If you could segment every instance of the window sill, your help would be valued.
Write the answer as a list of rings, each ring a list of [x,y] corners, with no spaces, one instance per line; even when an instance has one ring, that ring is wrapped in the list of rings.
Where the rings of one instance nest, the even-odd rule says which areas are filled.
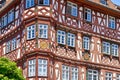
[[[25,6],[25,10],[35,7],[35,5],[27,8]]]
[[[69,50],[76,51],[76,48],[74,47],[69,46],[65,44],[56,43],[58,44],[55,46],[59,47],[63,47],[67,50],[65,51]]]
[[[110,54],[105,53],[101,53],[103,54],[103,57],[109,57],[111,59],[109,60],[115,59],[119,60],[119,56],[115,56]]]
[[[17,48],[14,49],[9,51],[10,52],[4,53],[6,54],[4,55],[9,54],[19,49]]]
[[[119,56],[112,56],[113,59],[115,59],[119,60]]]
[[[92,21],[90,21],[84,20],[84,23],[88,23],[88,24],[92,25]]]
[[[75,16],[74,16],[70,14],[66,13],[66,17],[70,17],[74,19],[76,19],[78,16],[79,15]]]
[[[115,28],[112,28],[108,26],[108,28],[112,30],[116,30],[116,26]]]
[[[28,76],[28,78],[35,78],[37,76]]]
[[[43,6],[50,7],[50,3],[49,5],[39,4],[37,5],[39,6]]]
[[[67,45],[63,44],[57,43],[57,46],[65,47]]]
[[[66,45],[66,49],[68,49],[69,51],[69,49],[73,51],[76,51],[76,48],[71,46]]]
[[[48,76],[37,76],[40,78],[48,78]]]
[[[48,40],[48,38],[43,38],[37,37],[40,39]]]
[[[28,41],[34,40],[36,38],[31,38],[33,39],[25,39]]]
[[[82,52],[89,52],[90,54],[90,50],[84,49],[83,47]]]

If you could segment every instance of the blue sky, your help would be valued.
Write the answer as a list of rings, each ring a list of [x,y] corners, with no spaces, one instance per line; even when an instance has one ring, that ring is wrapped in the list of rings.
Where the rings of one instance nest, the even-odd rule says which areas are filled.
[[[120,6],[120,0],[113,0],[111,1]]]

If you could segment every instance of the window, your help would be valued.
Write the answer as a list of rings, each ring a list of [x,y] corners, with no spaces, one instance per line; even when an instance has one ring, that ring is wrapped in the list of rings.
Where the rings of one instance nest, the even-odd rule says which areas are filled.
[[[49,0],[38,0],[38,4],[41,5],[49,5],[50,1],[49,3]]]
[[[100,3],[107,5],[107,1],[105,0],[100,0]]]
[[[62,80],[70,80],[68,79],[74,80],[78,80],[78,68],[76,67],[71,67],[63,65],[62,66]],[[71,72],[71,77],[70,75]]]
[[[62,65],[62,80],[69,80],[69,67],[64,65]]]
[[[72,80],[78,80],[78,68],[72,67]]]
[[[0,21],[0,28],[4,27],[3,26],[3,18],[1,16]]]
[[[67,14],[69,14],[73,16],[77,16],[77,4],[71,3],[72,2],[67,2],[67,11],[66,9]]]
[[[3,16],[3,26],[6,26],[8,24],[7,15],[7,14]]]
[[[35,38],[35,27],[36,26],[32,25],[28,27],[27,28],[27,39],[31,39]]]
[[[106,54],[112,54],[114,56],[118,56],[118,45],[116,44],[103,41],[102,46],[102,52]]]
[[[26,8],[29,8],[34,6],[34,0],[26,0]]]
[[[48,25],[42,24],[40,24],[39,27],[39,38],[48,38]]]
[[[67,42],[68,46],[75,47],[75,35],[71,33],[68,33],[67,36]]]
[[[88,75],[87,76],[88,80],[98,80],[98,72],[99,71],[95,70],[88,69]]]
[[[85,36],[83,38],[83,47],[85,50],[89,50],[90,44],[90,38]]]
[[[106,80],[113,80],[112,77],[112,73],[108,72],[106,74]]]
[[[107,27],[114,29],[115,29],[115,18],[110,16],[109,19],[109,26]]]
[[[84,16],[86,21],[91,22],[91,9],[85,8],[85,16]]]
[[[2,17],[1,16],[0,23],[0,27],[4,27],[8,25],[8,24],[14,20],[14,9],[11,10]]]
[[[108,42],[103,42],[103,48],[102,46],[103,51],[102,49],[103,53],[110,54],[110,43]]]
[[[17,43],[16,38],[12,40],[12,45],[10,46],[12,46],[11,50],[15,50],[17,46]]]
[[[112,48],[111,52],[113,56],[118,56],[118,45],[116,44],[112,44],[111,48]]]
[[[47,60],[42,59],[38,59],[38,76],[47,76]]]
[[[57,33],[57,42],[60,44],[65,44],[65,35],[66,35],[64,31],[58,30]]]
[[[6,53],[10,52],[11,48],[11,45],[9,40],[6,44]]]
[[[116,78],[118,79],[116,80],[120,80],[120,74],[117,74]]]
[[[28,76],[30,77],[35,76],[36,70],[36,60],[34,58],[33,60],[29,60],[28,65]]]
[[[9,11],[8,14],[8,23],[12,22],[14,19],[14,10],[13,9]]]

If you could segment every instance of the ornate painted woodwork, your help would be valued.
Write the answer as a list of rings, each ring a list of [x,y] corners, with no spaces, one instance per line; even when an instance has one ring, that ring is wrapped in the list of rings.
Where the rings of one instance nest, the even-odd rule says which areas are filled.
[[[50,7],[40,6],[37,7],[37,12],[38,16],[50,17],[51,13],[51,11]]]
[[[35,16],[36,10],[36,8],[34,6],[33,8],[27,9],[24,11],[23,15],[23,19],[27,19],[27,18],[31,17],[31,18]]]
[[[42,39],[38,41],[39,47],[39,49],[45,51],[49,51],[50,45],[49,46],[49,41],[47,40],[42,40]]]
[[[27,41],[26,42],[25,51],[27,51],[29,53],[35,51],[36,45],[36,41],[34,40],[29,40]]]
[[[57,21],[58,19],[58,14],[59,16],[58,10],[59,0],[52,0],[52,5],[51,10],[52,8],[52,13],[51,14],[53,18]]]

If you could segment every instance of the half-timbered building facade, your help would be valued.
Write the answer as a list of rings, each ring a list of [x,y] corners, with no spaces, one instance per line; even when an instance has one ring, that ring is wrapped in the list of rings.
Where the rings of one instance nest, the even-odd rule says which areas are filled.
[[[120,80],[120,7],[116,5],[110,0],[0,0],[0,57],[6,57],[16,62],[18,67],[22,69],[23,74],[26,80]]]

